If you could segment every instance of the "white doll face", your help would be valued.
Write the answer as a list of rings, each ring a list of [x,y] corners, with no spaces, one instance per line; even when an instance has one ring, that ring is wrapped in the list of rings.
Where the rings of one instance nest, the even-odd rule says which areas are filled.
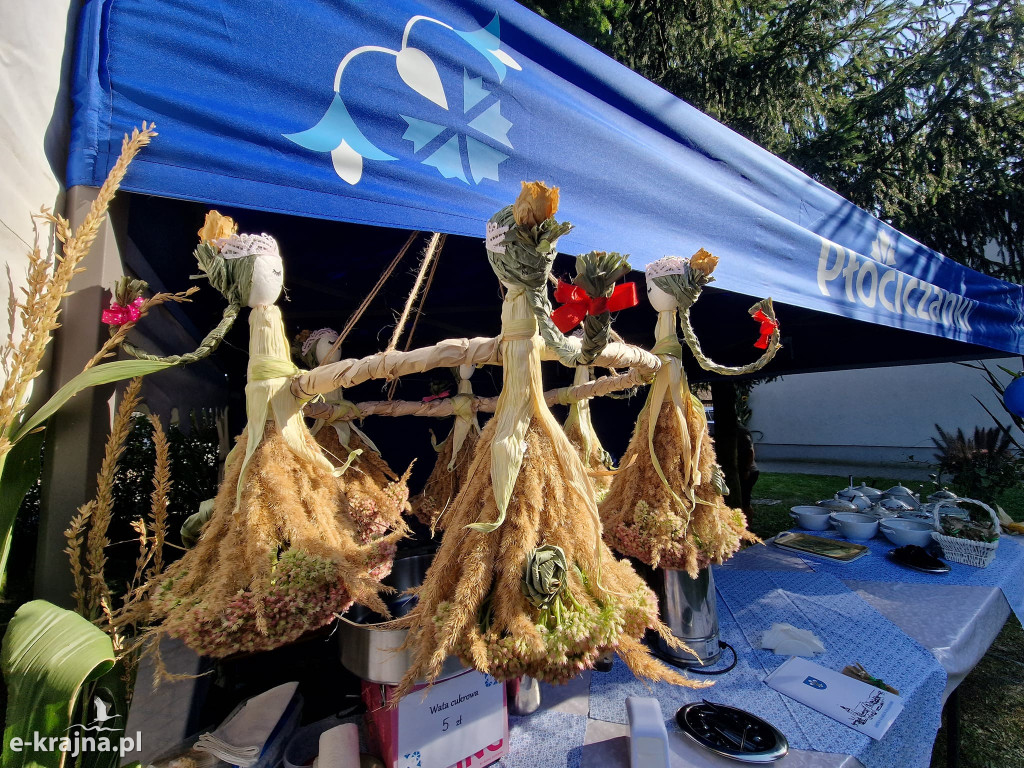
[[[469,380],[471,377],[475,369],[475,365],[469,364],[464,364],[459,366],[459,375],[462,380]]]
[[[269,254],[261,254],[256,257],[248,301],[248,306],[253,307],[271,305],[275,303],[279,297],[283,288],[283,261],[280,256],[276,256]]]
[[[677,303],[674,297],[673,297],[655,284],[653,279],[647,279],[647,295],[650,303],[659,312],[671,311],[677,308]]]
[[[328,335],[318,339],[315,349],[315,353],[316,359],[319,364],[323,364],[336,362],[341,359],[341,349],[340,347],[331,354],[331,348],[338,337],[335,335]],[[330,360],[325,359],[330,355]]]

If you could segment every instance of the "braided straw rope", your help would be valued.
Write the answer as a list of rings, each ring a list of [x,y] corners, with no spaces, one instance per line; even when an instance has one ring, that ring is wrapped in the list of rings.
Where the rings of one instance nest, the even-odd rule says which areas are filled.
[[[372,415],[396,416],[448,417],[456,415],[459,398],[464,396],[427,401],[367,401],[355,404],[347,403],[341,405],[324,402],[311,402],[304,405],[304,414],[310,418],[332,421],[360,419]],[[649,376],[638,370],[632,370],[627,373],[602,377],[581,385],[548,390],[544,394],[547,405],[568,404],[645,384]],[[494,413],[498,397],[474,397],[469,401],[472,412]]]
[[[359,359],[346,359],[298,374],[292,380],[291,391],[297,398],[308,401],[319,395],[325,395],[339,388],[349,388],[371,379],[391,379],[405,375],[422,373],[436,368],[449,368],[464,364],[501,364],[500,349],[501,337],[479,338],[469,339],[449,339],[432,346],[405,352],[394,351],[378,353]],[[606,368],[630,368],[633,383],[607,391],[614,391],[636,385],[652,375],[662,366],[657,356],[639,347],[618,343],[609,343],[593,362],[594,366]],[[557,358],[557,354],[549,350],[543,357]],[[578,345],[580,340],[569,338],[568,343]]]

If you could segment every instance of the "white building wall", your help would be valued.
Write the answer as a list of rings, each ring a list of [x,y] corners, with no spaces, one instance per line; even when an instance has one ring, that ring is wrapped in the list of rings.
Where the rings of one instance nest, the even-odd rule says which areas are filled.
[[[763,471],[788,471],[821,474],[873,474],[911,479],[926,479],[933,464],[935,423],[947,431],[961,428],[969,435],[976,426],[991,427],[995,423],[973,397],[977,397],[1007,425],[1009,420],[981,372],[951,363],[791,375],[753,388],[750,403],[753,414],[750,426],[755,435],[758,464]],[[1010,378],[998,370],[997,364],[1018,372],[1022,367],[1021,358],[1015,357],[985,361],[1004,383]]]
[[[44,206],[63,213],[63,178],[68,139],[69,103],[67,93],[66,58],[73,35],[73,24],[69,19],[71,4],[68,0],[33,0],[33,2],[0,2],[0,170],[0,250],[7,272],[16,289],[24,285],[27,254],[33,241],[31,214]],[[1,312],[0,331],[5,339],[9,330],[8,314]],[[7,285],[4,279],[3,305],[6,309]]]

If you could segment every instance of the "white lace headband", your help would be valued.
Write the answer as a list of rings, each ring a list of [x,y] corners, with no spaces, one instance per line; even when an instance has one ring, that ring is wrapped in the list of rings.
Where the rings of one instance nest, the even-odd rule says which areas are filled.
[[[650,280],[656,277],[661,277],[676,274],[686,274],[689,264],[689,259],[675,256],[666,256],[647,265],[645,269],[646,278]]]
[[[219,239],[215,241],[221,256],[226,259],[237,259],[252,255],[256,256],[265,255],[280,258],[280,254],[277,241],[272,237],[264,233],[262,234],[235,234],[229,237]]]
[[[315,331],[310,334],[303,344],[300,352],[304,356],[308,355],[309,353],[321,338],[327,338],[332,342],[338,338],[338,333],[331,328],[326,327]]]

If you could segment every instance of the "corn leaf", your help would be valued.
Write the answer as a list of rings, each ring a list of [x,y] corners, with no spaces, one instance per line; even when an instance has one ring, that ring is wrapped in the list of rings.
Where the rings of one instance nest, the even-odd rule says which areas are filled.
[[[78,614],[37,599],[20,607],[9,624],[0,651],[0,663],[7,687],[8,702],[1,763],[6,768],[64,768],[65,756],[59,749],[36,750],[34,734],[45,735],[47,748],[51,737],[69,737],[74,710],[83,686],[100,678],[114,667],[114,653],[110,637]],[[11,749],[11,739],[22,738],[24,746],[19,752]]]
[[[21,427],[11,440],[16,443],[44,422],[79,392],[90,387],[107,384],[153,373],[172,367],[176,363],[158,360],[122,360],[95,366],[77,375],[61,388],[37,411]]]
[[[7,456],[0,471],[0,585],[4,581],[6,574],[6,566],[11,546],[14,523],[24,497],[37,480],[41,469],[41,454],[43,433],[29,434],[25,439],[15,444]]]
[[[85,731],[84,735],[100,735],[108,737],[112,745],[121,745],[127,723],[129,707],[128,703],[130,694],[134,688],[137,665],[127,668],[122,658],[92,685],[83,689],[83,693],[87,693],[90,700],[100,700],[104,702],[106,719],[103,724],[110,729],[97,734],[95,728]],[[77,768],[119,768],[122,762],[120,750],[83,750],[78,759]],[[86,703],[84,719],[90,724],[95,721],[95,710]],[[139,746],[134,743],[134,737],[130,737],[136,750]]]

